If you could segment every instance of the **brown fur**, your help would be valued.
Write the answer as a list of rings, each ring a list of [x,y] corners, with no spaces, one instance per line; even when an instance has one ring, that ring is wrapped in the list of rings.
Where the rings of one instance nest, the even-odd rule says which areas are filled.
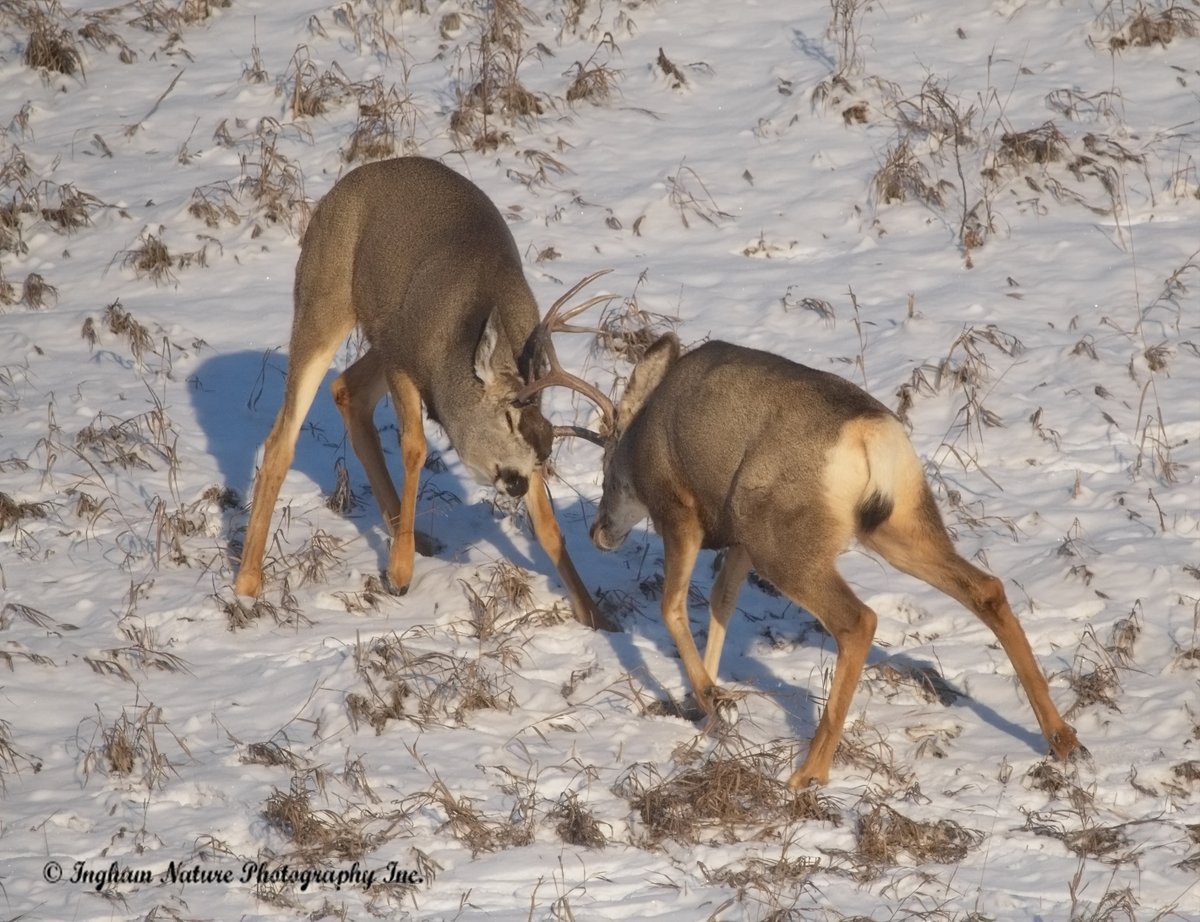
[[[619,408],[617,432],[606,453],[604,495],[593,529],[593,541],[608,549],[620,543],[639,514],[648,514],[664,541],[666,580],[662,602],[663,618],[678,648],[698,704],[715,714],[721,701],[715,679],[726,628],[740,586],[752,567],[821,621],[837,643],[837,658],[829,698],[805,760],[789,780],[793,787],[826,782],[853,695],[873,640],[877,615],[857,598],[836,570],[836,559],[854,538],[901,570],[929,583],[967,606],[994,632],[1010,658],[1054,755],[1064,759],[1081,749],[1073,730],[1061,719],[1024,632],[1008,604],[1000,581],[970,564],[955,552],[916,456],[898,419],[883,405],[846,380],[767,353],[713,341],[680,358],[675,337],[663,337],[636,369]],[[686,593],[697,555],[703,546],[729,549],[712,591],[708,646],[702,661],[687,623]]]
[[[295,307],[284,401],[265,446],[263,463],[257,477],[236,589],[241,595],[258,595],[262,584],[262,564],[272,512],[303,420],[336,351],[355,325],[361,328],[371,348],[334,381],[333,395],[393,537],[387,572],[394,591],[405,592],[412,576],[414,552],[432,553],[436,542],[414,530],[418,478],[426,456],[421,404],[440,423],[466,466],[479,478],[516,497],[525,496],[535,533],[554,563],[572,599],[577,619],[594,627],[611,627],[589,596],[567,553],[546,492],[543,465],[550,452],[553,431],[536,402],[516,409],[512,399],[524,384],[518,359],[540,315],[523,273],[519,251],[501,214],[481,190],[446,166],[424,158],[409,157],[371,163],[345,175],[318,204],[303,240],[294,285]],[[404,478],[402,495],[398,495],[387,469],[372,413],[385,392],[392,395],[400,422]]]

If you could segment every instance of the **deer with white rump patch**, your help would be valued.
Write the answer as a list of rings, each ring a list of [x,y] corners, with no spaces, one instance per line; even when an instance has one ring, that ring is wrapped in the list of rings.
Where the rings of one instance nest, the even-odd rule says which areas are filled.
[[[332,383],[333,395],[393,539],[386,572],[393,592],[406,592],[413,573],[414,553],[434,554],[436,543],[414,527],[419,476],[427,454],[421,408],[442,425],[465,466],[478,480],[513,498],[524,497],[535,533],[566,586],[578,621],[594,627],[611,628],[588,594],[567,552],[543,478],[555,431],[534,400],[513,403],[531,371],[521,356],[541,314],[522,270],[520,253],[501,213],[479,188],[443,164],[417,156],[366,164],[342,177],[319,203],[304,234],[295,276],[293,321],[284,401],[265,444],[235,586],[237,593],[253,597],[261,591],[263,560],[272,513],[306,413],[339,346],[357,325],[371,347]],[[387,470],[373,413],[384,393],[391,393],[399,420],[404,482],[399,496]],[[563,295],[571,298],[590,278]]]
[[[606,432],[592,439],[604,445],[603,494],[591,532],[593,543],[608,551],[620,546],[637,523],[648,516],[663,539],[665,560],[662,612],[701,710],[727,720],[729,700],[715,684],[725,632],[740,586],[752,568],[823,623],[838,647],[829,696],[806,758],[788,781],[793,788],[826,781],[876,628],[876,614],[855,596],[834,565],[853,538],[901,570],[925,581],[965,605],[994,632],[1013,665],[1053,754],[1062,760],[1085,751],[1051,700],[1047,682],[999,581],[956,554],[904,426],[889,409],[847,380],[768,353],[713,340],[682,356],[677,337],[667,333],[650,348],[634,370],[618,406],[599,396]],[[702,660],[688,625],[687,596],[691,573],[701,548],[727,549],[711,592],[709,633]],[[551,354],[552,311],[532,340]],[[556,372],[540,383],[576,386],[554,361]],[[576,388],[597,401],[594,386]]]

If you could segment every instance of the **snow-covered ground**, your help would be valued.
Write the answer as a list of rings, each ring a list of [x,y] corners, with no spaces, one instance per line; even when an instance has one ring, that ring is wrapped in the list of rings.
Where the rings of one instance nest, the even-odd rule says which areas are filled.
[[[816,3],[594,0],[345,0],[342,4],[144,0],[119,6],[0,0],[0,919],[15,919],[766,919],[1200,919],[1200,6],[1126,2]],[[1001,575],[1059,704],[1091,755],[1067,766],[1052,762],[1008,661],[984,626],[949,599],[853,550],[841,569],[881,622],[829,786],[795,801],[779,785],[803,756],[828,688],[834,649],[809,615],[756,585],[742,590],[720,680],[744,694],[735,728],[709,734],[661,704],[684,696],[687,681],[657,612],[662,544],[641,529],[618,554],[602,555],[586,539],[600,485],[598,450],[578,441],[557,447],[556,509],[578,568],[624,632],[591,633],[571,621],[560,585],[522,515],[497,510],[430,423],[442,465],[425,473],[418,516],[446,549],[418,562],[408,596],[379,592],[387,536],[327,391],[313,407],[275,516],[264,600],[238,603],[230,588],[258,449],[280,403],[296,247],[309,207],[350,167],[389,151],[438,158],[477,182],[507,215],[542,305],[595,269],[619,299],[609,319],[766,348],[855,380],[904,415],[961,551]],[[618,386],[632,366],[589,336],[561,337],[563,361],[603,387]],[[591,421],[588,405],[560,390],[545,400],[555,422]],[[705,553],[694,577],[693,628],[703,631],[713,556]],[[344,461],[355,508],[330,510]],[[387,405],[377,415],[394,461],[395,421]]]

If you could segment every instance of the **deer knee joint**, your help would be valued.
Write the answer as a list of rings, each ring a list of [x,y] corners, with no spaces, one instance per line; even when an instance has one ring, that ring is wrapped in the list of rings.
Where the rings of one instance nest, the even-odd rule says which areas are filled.
[[[343,377],[339,376],[330,384],[330,390],[335,403],[343,413],[350,409],[352,400],[349,386],[345,381]]]
[[[986,573],[973,589],[978,611],[981,618],[990,624],[997,623],[1012,614],[1008,602],[1002,582],[998,577]]]
[[[410,433],[406,430],[401,433],[401,455],[404,466],[407,471],[414,471],[423,465],[427,456],[427,447],[423,432]]]
[[[854,620],[841,630],[835,634],[835,638],[840,642],[843,637],[855,640],[869,644],[874,637],[877,627],[878,618],[875,612],[870,607],[863,605],[857,610]]]

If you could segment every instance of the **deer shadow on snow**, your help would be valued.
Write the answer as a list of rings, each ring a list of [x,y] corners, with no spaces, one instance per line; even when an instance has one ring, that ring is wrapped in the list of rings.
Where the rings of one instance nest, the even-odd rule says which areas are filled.
[[[189,390],[196,418],[207,443],[206,450],[215,459],[224,486],[235,491],[241,503],[223,512],[223,527],[225,541],[237,537],[245,523],[244,507],[252,493],[257,458],[282,404],[288,361],[281,349],[261,351],[246,350],[213,356],[200,364],[189,377]],[[342,517],[355,522],[359,533],[376,555],[380,573],[385,569],[391,540],[350,443],[343,421],[328,388],[341,369],[331,366],[305,419],[284,489],[271,518],[274,528],[278,528],[280,514],[297,488],[296,476],[307,477],[326,498],[334,491],[337,483],[337,462],[344,459],[355,495],[363,504]],[[429,531],[442,547],[436,557],[452,561],[467,544],[481,543],[493,545],[498,555],[523,567],[553,576],[554,569],[540,549],[531,555],[513,543],[489,510],[460,510],[448,516],[427,517],[429,502],[422,500],[418,506],[418,527]],[[390,465],[394,481],[399,485],[397,423],[388,397],[375,412],[385,454],[397,463]],[[422,483],[461,498],[464,478],[451,471],[438,472],[422,471]],[[427,423],[431,458],[447,442]],[[462,469],[452,452],[453,467]]]
[[[752,729],[760,697],[770,699],[784,712],[791,735],[801,743],[801,757],[817,728],[826,681],[837,653],[836,644],[812,614],[754,576],[742,585],[730,620],[716,683],[729,692],[747,694],[738,707],[737,723]],[[850,713],[867,701],[864,689],[873,669],[889,668],[905,688],[899,701],[881,703],[884,708],[896,708],[897,716],[921,705],[936,714],[936,708],[967,708],[984,724],[1026,745],[1034,754],[1045,755],[1043,737],[1014,675],[1012,697],[984,703],[944,676],[937,661],[879,646],[877,641],[871,647]],[[614,638],[618,659],[656,701],[660,715],[686,720],[703,729],[709,720],[696,705],[674,643],[661,618],[660,597],[655,595],[642,610],[652,626],[644,632],[677,672],[664,672],[661,666],[650,667],[637,645],[619,636]],[[873,555],[863,555],[889,583],[882,588],[876,579],[860,585],[866,598],[878,588],[890,593],[926,585],[881,565]],[[647,525],[645,533],[630,535],[629,557],[661,561],[655,572],[661,574],[662,543]],[[707,599],[714,578],[714,551],[701,551],[690,585]],[[688,605],[689,623],[702,656],[705,649],[709,611],[706,602]],[[979,626],[982,647],[991,641],[990,632],[954,600],[935,592],[931,604],[957,609],[963,626]],[[886,606],[875,608],[881,623],[894,616]],[[1011,707],[1017,721],[999,712],[996,707]],[[859,590],[856,572],[844,575]],[[644,569],[638,574],[642,586],[647,584]],[[892,587],[897,578],[905,585]]]
[[[815,703],[822,693],[820,667],[812,668],[807,676],[791,672],[779,657],[755,652],[766,642],[792,649],[817,644],[825,649],[830,665],[837,649],[809,612],[751,583],[742,586],[725,645],[717,684],[753,690],[739,713],[752,721],[758,694],[772,698],[784,709],[793,737],[810,740],[819,716]],[[251,497],[256,458],[281,406],[288,359],[278,348],[265,351],[246,350],[213,356],[200,364],[188,379],[196,418],[225,486],[237,492],[243,504]],[[363,505],[348,516],[375,554],[380,571],[386,566],[390,539],[350,445],[344,424],[328,390],[339,370],[331,367],[305,420],[288,477],[306,476],[325,497],[336,489],[336,463],[343,458]],[[532,554],[516,546],[490,511],[462,509],[432,521],[424,517],[429,501],[420,502],[418,520],[441,544],[438,558],[451,561],[467,544],[491,544],[504,559],[549,576],[558,590],[554,568],[540,548]],[[661,542],[648,526],[637,546],[616,555],[603,555],[579,536],[580,528],[564,526],[564,535],[593,591],[601,585],[614,589],[627,580],[632,556],[662,557]],[[1029,723],[1015,721],[944,682],[934,688],[943,706],[966,706],[984,722],[1038,750],[1042,736]],[[662,667],[651,668],[633,637],[608,634],[619,662],[659,699],[674,699],[668,689],[677,686],[676,678],[657,674]],[[937,664],[872,645],[866,668],[886,663],[903,672],[924,675],[937,674]],[[656,597],[645,607],[645,615],[655,626],[646,632],[659,653],[679,664],[674,643],[662,622]],[[387,398],[376,414],[386,454],[397,457],[396,422]],[[460,496],[462,479],[452,472],[434,473],[422,471],[422,482]],[[688,611],[699,647],[703,650],[708,616],[707,606],[695,605]],[[702,552],[691,584],[702,589],[711,589],[711,552]],[[224,511],[223,531],[228,541],[245,521],[241,507]],[[432,449],[446,442],[427,427]],[[1017,693],[1010,704],[1021,709],[1029,707]],[[957,603],[938,594],[936,603],[956,607]],[[287,502],[281,497],[272,522]],[[968,611],[961,610],[966,622],[974,620]]]

